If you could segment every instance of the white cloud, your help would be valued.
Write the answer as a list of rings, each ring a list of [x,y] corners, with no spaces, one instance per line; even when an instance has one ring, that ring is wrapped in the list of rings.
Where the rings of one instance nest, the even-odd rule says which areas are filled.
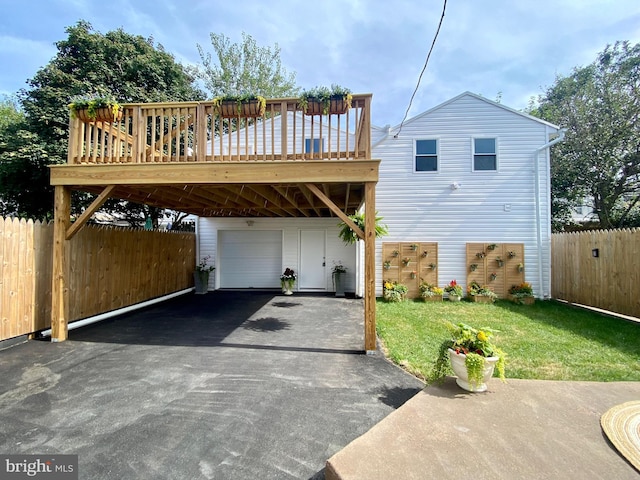
[[[82,18],[89,21],[102,33],[121,27],[129,33],[153,38],[183,63],[199,63],[196,43],[210,51],[209,32],[223,33],[240,42],[243,30],[264,46],[280,45],[283,65],[290,71],[296,71],[298,83],[306,87],[323,84],[339,83],[357,92],[373,93],[373,123],[398,125],[404,114],[440,19],[442,1],[389,0],[324,0],[311,3],[291,0],[249,0],[226,2],[166,0],[114,0],[100,3],[88,0],[51,0],[41,9],[27,9],[14,5],[7,13],[12,23],[0,28],[0,65],[12,65],[0,71],[0,90],[14,92],[56,53],[53,42],[64,38],[64,28]],[[503,104],[519,109],[526,107],[529,98],[553,83],[556,74],[569,74],[572,68],[590,63],[606,44],[621,40],[640,41],[640,4],[635,0],[538,0],[534,2],[494,0],[458,0],[449,2],[440,35],[411,111],[413,116],[468,89],[492,99],[501,91]]]

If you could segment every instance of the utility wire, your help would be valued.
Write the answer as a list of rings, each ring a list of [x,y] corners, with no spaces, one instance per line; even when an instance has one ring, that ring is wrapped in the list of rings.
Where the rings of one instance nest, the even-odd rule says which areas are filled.
[[[398,137],[402,129],[404,123],[407,118],[409,112],[412,105],[413,100],[417,92],[423,75],[427,67],[431,54],[433,50],[441,28],[445,14],[447,2],[447,0],[444,0],[442,12],[438,27],[432,42],[430,49],[426,58],[425,63],[419,76],[417,84],[411,97],[406,111],[403,119],[401,123],[398,132],[394,135],[394,139]]]

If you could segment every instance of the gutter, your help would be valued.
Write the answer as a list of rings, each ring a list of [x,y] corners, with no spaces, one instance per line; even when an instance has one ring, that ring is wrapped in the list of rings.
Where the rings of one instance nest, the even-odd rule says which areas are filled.
[[[542,298],[550,297],[550,291],[545,291],[542,263],[543,248],[542,250],[541,219],[540,190],[540,173],[539,169],[540,159],[540,154],[544,151],[550,149],[550,147],[564,140],[566,128],[560,128],[558,132],[558,136],[535,150],[535,176],[536,218],[537,261],[538,263],[538,280],[540,287],[540,294]]]
[[[67,329],[71,330],[95,323],[100,321],[133,311],[158,303],[162,302],[187,293],[192,292],[195,288],[188,288],[174,293],[142,302],[94,316],[72,322],[68,324]],[[51,328],[39,332],[39,337],[51,336]]]

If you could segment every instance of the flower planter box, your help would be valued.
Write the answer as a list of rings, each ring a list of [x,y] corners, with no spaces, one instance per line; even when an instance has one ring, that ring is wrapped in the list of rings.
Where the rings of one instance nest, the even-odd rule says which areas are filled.
[[[264,116],[264,110],[258,100],[252,100],[239,103],[236,101],[220,101],[219,113],[222,118],[252,118]]]
[[[471,297],[473,302],[478,303],[494,303],[495,299],[493,297],[482,295],[472,295]]]
[[[343,114],[347,112],[348,106],[346,99],[341,96],[339,97],[332,97],[329,104],[328,110],[325,114],[323,103],[320,101],[309,99],[305,113],[307,115],[314,115],[337,114]]]
[[[425,302],[440,302],[443,300],[443,296],[441,295],[435,295],[431,296],[428,296],[422,297]]]
[[[123,115],[120,109],[115,117],[111,108],[97,108],[96,111],[96,118],[94,119],[90,118],[88,109],[81,109],[76,111],[75,114],[78,119],[85,123],[96,122],[113,122],[121,120]]]
[[[512,296],[514,295],[509,295],[509,300],[510,300],[514,303],[526,305],[533,305],[535,302],[535,297],[523,297],[519,298]]]

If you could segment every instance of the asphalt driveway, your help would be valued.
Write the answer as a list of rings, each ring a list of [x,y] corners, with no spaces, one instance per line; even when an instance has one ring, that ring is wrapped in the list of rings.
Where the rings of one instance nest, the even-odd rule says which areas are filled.
[[[71,331],[69,340],[55,345],[46,341],[32,341],[0,351],[0,453],[78,454],[80,479],[299,479],[322,478],[326,460],[424,388],[421,382],[386,361],[382,355],[363,355],[363,301],[319,295],[284,295],[260,292],[211,292],[206,295],[189,294],[137,312]]]

